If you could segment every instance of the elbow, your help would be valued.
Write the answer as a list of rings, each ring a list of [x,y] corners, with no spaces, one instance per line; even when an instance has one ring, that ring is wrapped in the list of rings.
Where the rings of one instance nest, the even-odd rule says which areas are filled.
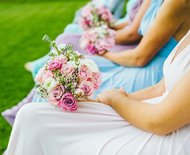
[[[143,67],[147,65],[149,61],[147,57],[141,56],[137,56],[139,55],[135,56],[134,62],[134,66],[141,67]]]
[[[116,44],[126,45],[127,44],[133,44],[138,43],[141,39],[142,38],[137,32],[130,30],[128,32],[127,30],[127,34],[123,34],[126,32],[122,32],[123,31],[116,33],[116,35],[115,40]]]
[[[164,121],[152,121],[148,123],[148,125],[147,130],[152,133],[156,135],[163,136],[170,134],[173,130],[169,129],[165,123],[162,122]]]
[[[126,66],[137,67],[143,67],[147,65],[148,64],[148,60],[142,57],[136,56],[135,55],[133,56],[128,60],[130,61],[126,61],[125,57],[124,57],[119,61],[115,63],[117,63],[122,66]]]
[[[128,36],[129,40],[129,43],[134,44],[134,43],[138,43],[142,38],[142,36],[140,36],[137,32],[133,31],[131,32],[130,32]]]
[[[164,130],[162,126],[156,126],[158,125],[154,126],[156,125],[152,126],[149,128],[149,130],[150,132],[156,135],[163,136],[164,136],[170,133],[169,131]]]

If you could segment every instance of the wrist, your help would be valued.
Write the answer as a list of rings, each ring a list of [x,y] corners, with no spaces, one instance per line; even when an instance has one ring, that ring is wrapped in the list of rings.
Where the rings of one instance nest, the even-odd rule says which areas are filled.
[[[120,94],[114,95],[115,94],[111,95],[110,96],[108,99],[109,104],[111,107],[115,107],[116,104],[119,104],[119,99],[123,96],[121,95],[122,96],[118,95]]]
[[[102,56],[108,59],[112,56],[112,53],[108,51],[107,51],[103,53]]]

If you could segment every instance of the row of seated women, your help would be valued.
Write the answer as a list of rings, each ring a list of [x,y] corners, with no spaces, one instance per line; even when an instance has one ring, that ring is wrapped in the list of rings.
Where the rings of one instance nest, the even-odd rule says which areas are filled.
[[[7,150],[6,155],[51,155],[55,154],[74,155],[112,155],[147,155],[151,154],[164,155],[186,155],[190,154],[190,114],[190,79],[190,20],[189,16],[190,12],[190,0],[134,0],[126,20],[113,27],[116,31],[116,45],[111,49],[102,55],[92,56],[87,56],[96,62],[102,74],[102,83],[99,89],[95,93],[93,99],[79,104],[78,112],[72,113],[59,111],[53,107],[36,93],[34,88],[26,99],[24,100],[16,107],[3,113],[9,123],[14,124]],[[66,28],[67,32],[60,35],[56,38],[56,44],[64,43],[67,44],[72,44],[75,50],[82,51],[78,43],[81,36],[81,31],[74,33],[79,25],[75,24],[75,27],[71,24]],[[27,63],[26,68],[33,72],[33,77],[48,59],[48,55],[40,59],[33,62]],[[72,34],[68,34],[68,30],[72,30]],[[15,115],[20,108],[18,113],[14,122]],[[10,115],[12,109],[14,114]]]

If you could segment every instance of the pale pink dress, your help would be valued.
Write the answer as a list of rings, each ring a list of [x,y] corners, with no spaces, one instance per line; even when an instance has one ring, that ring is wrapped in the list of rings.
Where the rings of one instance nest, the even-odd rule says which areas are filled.
[[[24,106],[18,113],[13,129],[7,151],[7,155],[190,155],[190,124],[166,136],[160,136],[149,133],[136,128],[121,118],[111,107],[98,103],[80,103],[78,111],[73,113],[60,111],[48,103],[34,103]],[[147,104],[158,104],[163,100],[174,86],[190,69],[190,46],[188,46],[177,56],[173,62],[172,61],[178,47],[175,48],[166,61],[164,65],[164,72],[166,88],[166,92],[162,96],[152,99],[146,100]]]

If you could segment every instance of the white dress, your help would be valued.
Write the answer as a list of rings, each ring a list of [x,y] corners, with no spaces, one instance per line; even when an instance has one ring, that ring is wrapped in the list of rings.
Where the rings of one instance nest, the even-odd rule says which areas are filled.
[[[79,103],[78,111],[72,113],[70,112],[63,112],[57,109],[48,103],[32,103],[23,107],[18,114],[12,132],[7,150],[7,155],[190,155],[190,124],[166,136],[160,136],[149,133],[136,128],[121,118],[111,107],[98,103]],[[162,96],[145,101],[150,104],[156,104],[161,102],[165,98],[172,88],[184,75],[188,71],[190,71],[190,46],[188,46],[177,56],[173,62],[172,62],[178,47],[175,48],[166,61],[164,65],[164,72],[166,88],[167,91]],[[181,44],[181,41],[178,46]]]

